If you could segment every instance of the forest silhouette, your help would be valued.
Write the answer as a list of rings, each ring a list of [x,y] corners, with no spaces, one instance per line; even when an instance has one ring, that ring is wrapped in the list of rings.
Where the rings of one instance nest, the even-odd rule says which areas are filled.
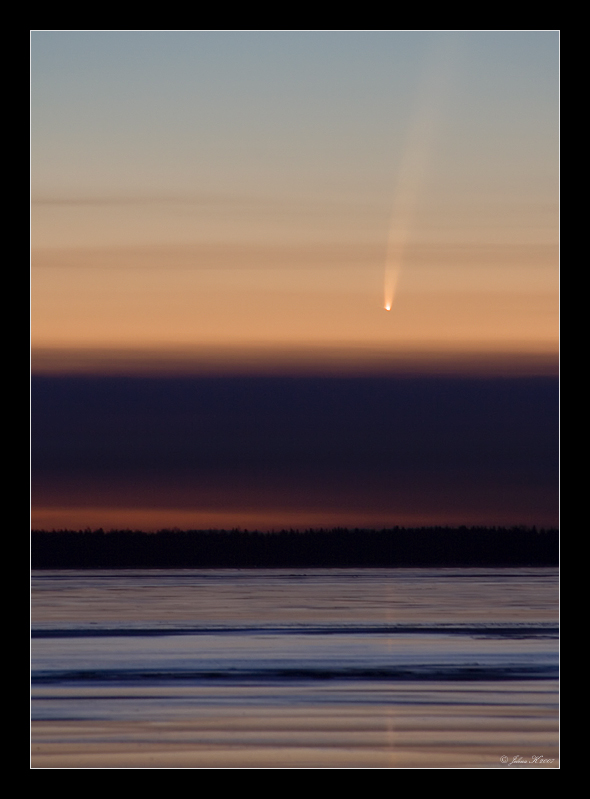
[[[153,533],[128,530],[32,531],[31,558],[33,569],[204,568],[281,568],[476,567],[557,566],[559,553],[558,531],[554,529],[481,527],[446,527],[371,529],[316,529],[269,532],[233,530],[163,530]]]

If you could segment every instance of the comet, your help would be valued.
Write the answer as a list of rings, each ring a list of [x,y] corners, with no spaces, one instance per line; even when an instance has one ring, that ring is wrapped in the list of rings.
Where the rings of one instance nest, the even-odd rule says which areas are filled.
[[[451,46],[454,42],[452,37],[444,37],[434,54],[424,76],[403,150],[394,197],[387,244],[387,250],[384,273],[384,309],[390,311],[394,301],[400,275],[413,230],[418,206],[438,130],[444,98],[447,92],[451,62]]]

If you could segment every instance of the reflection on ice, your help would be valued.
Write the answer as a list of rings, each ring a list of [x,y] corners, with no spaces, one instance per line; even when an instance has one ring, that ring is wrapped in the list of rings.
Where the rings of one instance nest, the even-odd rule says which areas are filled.
[[[255,571],[99,572],[36,572],[33,581],[33,767],[504,767],[500,756],[541,755],[546,762],[517,767],[557,767],[556,689],[556,572],[549,569],[513,570],[343,570],[308,572]]]

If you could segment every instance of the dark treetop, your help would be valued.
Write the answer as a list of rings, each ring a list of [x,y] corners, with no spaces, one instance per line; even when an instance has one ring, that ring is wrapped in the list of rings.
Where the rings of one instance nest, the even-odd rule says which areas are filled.
[[[84,568],[293,568],[382,567],[477,567],[556,566],[558,562],[558,531],[531,528],[439,527],[409,529],[396,527],[382,530],[344,529],[267,532],[231,530],[186,531],[164,530],[154,533],[126,530],[98,531],[32,531],[32,567],[36,569]]]

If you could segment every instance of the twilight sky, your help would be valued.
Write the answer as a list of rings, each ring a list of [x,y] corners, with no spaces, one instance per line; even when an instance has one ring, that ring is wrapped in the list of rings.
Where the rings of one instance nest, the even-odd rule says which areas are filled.
[[[205,32],[34,31],[32,37],[32,335],[35,398],[59,397],[71,413],[64,424],[58,402],[39,422],[40,482],[33,481],[37,526],[144,526],[216,524],[272,526],[289,509],[291,521],[402,523],[403,519],[539,523],[556,515],[536,501],[553,485],[546,429],[507,445],[503,467],[498,448],[472,479],[495,486],[478,507],[466,476],[438,494],[432,488],[443,448],[459,469],[442,407],[449,401],[449,419],[477,395],[486,409],[463,431],[457,452],[477,451],[476,419],[489,443],[515,425],[539,399],[545,409],[530,418],[554,419],[553,393],[537,380],[554,379],[557,347],[558,32],[543,32]],[[325,440],[328,396],[341,409],[345,485],[356,486],[353,515],[339,514],[335,449]],[[393,405],[410,420],[395,430],[385,423],[384,443],[407,454],[385,465],[375,433],[395,383]],[[309,374],[326,377],[315,404],[303,399],[291,418],[278,374],[300,376],[293,396],[309,397]],[[143,445],[118,414],[132,375],[131,403],[146,425]],[[420,424],[403,375],[421,375],[430,419]],[[259,379],[246,404],[231,409],[227,396],[243,396],[235,374]],[[199,439],[187,396],[221,437]],[[205,452],[226,452],[208,467],[205,456],[178,455],[181,438]],[[288,443],[301,436],[302,417],[316,436],[304,455]],[[238,419],[259,425],[230,446],[226,435]],[[497,387],[508,377],[530,397],[524,405]],[[81,378],[90,380],[106,405],[90,410]],[[211,373],[226,381],[221,406],[213,411]],[[183,424],[165,437],[176,408],[171,396],[179,400]],[[377,406],[370,397],[371,374],[390,382],[379,386]],[[532,472],[540,439],[547,444],[541,471]],[[427,449],[420,431],[414,451],[407,431],[431,430]],[[279,475],[280,436],[289,463]],[[387,474],[399,476],[395,496],[389,494]],[[377,471],[382,476],[362,496],[361,488]],[[242,464],[240,475],[228,478],[230,462]],[[301,489],[306,480],[325,492]],[[149,481],[141,454],[152,463]],[[175,481],[176,501],[164,485]],[[202,489],[206,473],[215,487]]]
[[[103,349],[303,348],[310,356],[321,347],[554,352],[556,344],[557,145],[558,34],[554,32],[73,32],[32,33],[33,185],[33,347],[38,350]],[[383,286],[391,232],[403,238],[394,311],[383,313]]]

